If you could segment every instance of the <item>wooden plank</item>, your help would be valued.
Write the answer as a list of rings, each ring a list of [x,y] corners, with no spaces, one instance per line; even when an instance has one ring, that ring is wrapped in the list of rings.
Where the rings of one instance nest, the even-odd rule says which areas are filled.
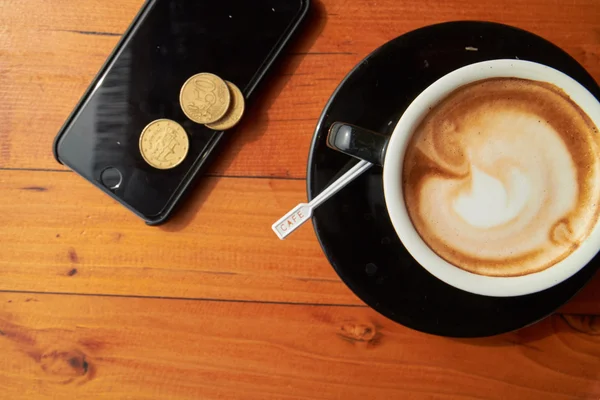
[[[95,297],[16,294],[0,293],[0,390],[4,398],[29,400],[57,398],[126,399],[408,399],[440,398],[465,399],[594,399],[600,397],[600,319],[566,315],[553,317],[516,333],[478,340],[456,340],[425,335],[395,324],[366,308]]]
[[[91,36],[61,31],[39,33],[39,37],[32,40],[30,36],[19,31],[13,41],[22,53],[22,57],[11,57],[12,64],[0,78],[4,81],[0,87],[0,105],[7,110],[8,123],[0,132],[6,140],[0,158],[0,168],[35,168],[62,169],[54,160],[51,150],[54,137],[105,58],[119,38],[108,36]],[[236,131],[230,132],[235,135],[212,173],[240,175],[261,175],[285,177],[304,177],[305,171],[297,173],[300,169],[304,169],[313,132],[321,109],[345,73],[344,67],[328,68],[330,62],[327,58],[319,57],[303,62],[304,55],[288,55],[276,69],[276,77],[247,112],[248,117]],[[263,164],[247,171],[239,170],[240,163],[258,164],[257,154],[263,154]],[[41,62],[29,63],[33,53],[41,57]],[[269,132],[277,133],[265,142],[261,139]],[[314,77],[315,70],[328,72],[318,78]],[[333,55],[328,58],[348,58],[353,56],[343,55]],[[237,171],[229,170],[229,164],[238,164]],[[44,104],[33,112],[32,104]],[[296,170],[290,171],[291,166],[298,166]],[[65,59],[70,60],[69,65],[65,66]],[[89,62],[81,63],[82,59]]]
[[[0,254],[0,289],[11,290],[225,299],[328,304],[362,304],[338,278],[322,253],[309,223],[284,241],[279,241],[270,229],[271,224],[305,197],[303,181],[256,179],[207,179],[200,190],[196,190],[183,209],[172,222],[160,228],[147,227],[128,211],[74,174],[61,172],[0,171],[0,242],[3,250]],[[600,314],[600,274],[590,287],[567,307],[570,313]]]
[[[149,228],[122,207],[75,175],[68,173],[34,173],[18,171],[3,171],[0,178],[4,189],[0,207],[4,220],[0,227],[4,249],[0,281],[4,289],[64,291],[172,296],[224,298],[261,298],[274,301],[286,301],[294,297],[296,301],[319,302],[356,302],[335,276],[322,254],[310,226],[306,226],[285,242],[278,241],[269,226],[290,206],[304,197],[304,181],[294,181],[243,179],[208,179],[173,222],[161,228]],[[307,288],[314,284],[320,286],[317,290]],[[243,200],[237,196],[240,192],[245,194]]]
[[[271,225],[290,208],[305,198],[305,182],[281,180],[208,178],[172,222],[160,228],[149,227],[123,207],[73,173],[57,172],[0,171],[0,242],[3,250],[0,254],[0,289],[52,292],[101,293],[158,296],[320,303],[361,304],[339,279],[323,255],[309,223],[285,241],[280,241],[271,230]]]
[[[476,4],[460,1],[449,2],[406,0],[382,0],[367,8],[362,1],[330,0],[325,2],[315,1],[313,15],[302,37],[298,39],[278,66],[244,124],[237,129],[229,147],[212,169],[213,173],[241,176],[305,177],[306,159],[313,131],[323,106],[344,75],[361,59],[384,42],[405,32],[428,24],[457,19],[488,20],[511,24],[534,32],[558,44],[584,65],[596,79],[600,80],[600,42],[597,29],[597,0],[575,0],[567,5],[551,0],[505,0]],[[0,20],[0,105],[4,120],[0,127],[0,168],[61,168],[54,161],[50,150],[53,137],[118,39],[116,35],[123,32],[141,4],[141,0],[111,1],[89,0],[82,2],[63,0],[50,3],[44,0],[2,0]]]

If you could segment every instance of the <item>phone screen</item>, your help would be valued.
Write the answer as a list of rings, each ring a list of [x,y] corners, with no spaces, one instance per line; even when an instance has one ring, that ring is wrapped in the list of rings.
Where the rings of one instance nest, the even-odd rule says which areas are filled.
[[[120,172],[120,182],[110,191],[118,200],[146,218],[159,215],[197,164],[203,162],[208,149],[222,134],[188,120],[179,106],[179,95],[182,86],[189,77],[201,72],[210,72],[237,85],[247,97],[258,81],[264,69],[305,10],[305,0],[155,0],[149,2],[133,28],[64,128],[57,145],[57,153],[61,162],[101,188],[101,175],[109,168]],[[143,160],[139,150],[139,138],[142,131],[150,122],[163,118],[171,119],[184,126],[190,141],[189,153],[181,165],[169,170],[157,170]]]

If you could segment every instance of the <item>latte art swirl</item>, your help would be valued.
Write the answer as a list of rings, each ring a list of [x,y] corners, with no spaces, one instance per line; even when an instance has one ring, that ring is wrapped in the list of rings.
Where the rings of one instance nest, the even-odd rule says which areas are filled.
[[[454,92],[431,111],[415,132],[408,147],[403,170],[403,190],[409,215],[420,236],[440,257],[467,271],[490,276],[518,276],[546,269],[572,253],[589,234],[598,219],[600,201],[599,146],[596,128],[586,115],[560,90],[548,84],[512,78],[495,78],[465,86]]]

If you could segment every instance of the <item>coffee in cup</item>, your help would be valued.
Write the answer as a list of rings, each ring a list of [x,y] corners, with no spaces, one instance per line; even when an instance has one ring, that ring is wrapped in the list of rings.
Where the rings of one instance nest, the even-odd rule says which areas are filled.
[[[430,110],[413,134],[406,148],[402,174],[404,200],[412,223],[423,240],[436,254],[455,266],[476,274],[492,276],[518,276],[538,272],[550,267],[570,255],[588,237],[598,220],[600,205],[599,167],[600,151],[597,128],[587,115],[560,88],[548,83],[518,78],[493,78],[461,86]]]
[[[390,137],[342,122],[332,123],[327,142],[330,148],[383,166],[383,182],[386,205],[392,223],[402,243],[417,262],[440,280],[465,291],[490,296],[518,296],[541,291],[564,281],[584,267],[600,251],[600,103],[589,91],[568,75],[542,64],[518,60],[492,60],[466,66],[443,76],[423,91],[403,113]]]

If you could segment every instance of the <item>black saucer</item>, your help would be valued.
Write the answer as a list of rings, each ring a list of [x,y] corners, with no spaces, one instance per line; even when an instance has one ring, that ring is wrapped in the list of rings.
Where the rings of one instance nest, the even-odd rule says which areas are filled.
[[[598,255],[583,269],[565,282],[539,293],[511,298],[486,297],[465,292],[444,283],[431,275],[412,258],[397,237],[386,210],[383,192],[381,167],[374,167],[317,209],[313,218],[314,227],[325,254],[341,278],[363,301],[388,318],[414,329],[433,334],[456,337],[473,337],[494,335],[518,329],[544,318],[568,300],[583,287],[599,268],[600,259]],[[508,58],[535,61],[561,70],[577,80],[600,99],[600,89],[591,76],[573,59],[562,50],[543,39],[525,31],[499,24],[482,22],[453,22],[426,27],[403,35],[377,49],[351,71],[334,93],[323,112],[316,130],[310,154],[308,174],[308,195],[311,200],[357,160],[327,148],[325,142],[328,129],[333,122],[342,121],[380,132],[390,134],[403,111],[420,92],[440,77],[462,66],[491,59]]]

